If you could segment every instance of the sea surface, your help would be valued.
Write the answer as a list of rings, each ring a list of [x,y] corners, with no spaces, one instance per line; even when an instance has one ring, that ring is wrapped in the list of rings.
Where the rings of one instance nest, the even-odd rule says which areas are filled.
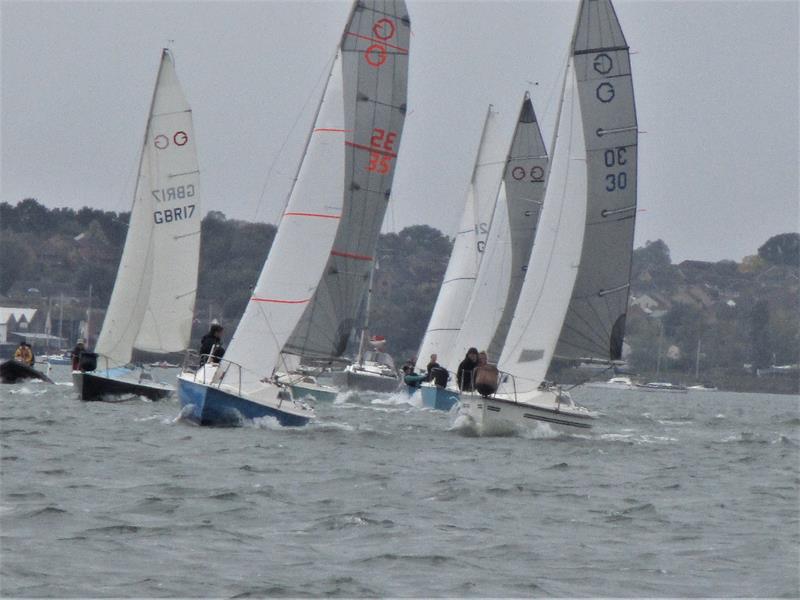
[[[317,421],[303,429],[283,429],[268,421],[233,429],[200,428],[181,421],[177,399],[153,403],[139,399],[117,404],[80,402],[74,395],[65,366],[52,373],[62,385],[35,383],[0,386],[0,595],[7,597],[458,597],[800,597],[800,402],[797,397],[713,392],[666,393],[578,388],[573,397],[603,414],[591,433],[561,434],[545,427],[502,437],[477,437],[452,414],[423,410],[407,395],[341,395],[335,404],[317,404]]]

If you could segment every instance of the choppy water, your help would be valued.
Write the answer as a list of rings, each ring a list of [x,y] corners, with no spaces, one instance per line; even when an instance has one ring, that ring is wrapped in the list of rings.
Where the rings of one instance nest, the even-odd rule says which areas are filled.
[[[797,397],[700,392],[684,394],[583,389],[574,396],[605,414],[591,434],[560,435],[546,429],[506,437],[476,438],[456,425],[452,415],[421,410],[398,396],[342,396],[336,405],[319,405],[317,422],[304,429],[283,430],[266,423],[239,429],[200,429],[180,421],[177,400],[153,403],[138,400],[122,404],[80,403],[68,387],[31,383],[0,388],[1,464],[0,545],[0,593],[5,596],[261,597],[266,596],[800,596],[800,408]],[[65,369],[54,377],[69,380]]]

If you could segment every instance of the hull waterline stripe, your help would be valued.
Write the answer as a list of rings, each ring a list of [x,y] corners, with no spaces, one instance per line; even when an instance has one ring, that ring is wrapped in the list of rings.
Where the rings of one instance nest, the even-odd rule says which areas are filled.
[[[266,298],[252,297],[250,301],[257,302],[273,303],[286,304],[299,304],[306,303],[310,302],[310,299],[298,300],[286,300],[272,299]]]
[[[357,260],[368,261],[372,261],[373,259],[371,256],[360,255],[332,250],[330,253],[331,255],[336,256]]]

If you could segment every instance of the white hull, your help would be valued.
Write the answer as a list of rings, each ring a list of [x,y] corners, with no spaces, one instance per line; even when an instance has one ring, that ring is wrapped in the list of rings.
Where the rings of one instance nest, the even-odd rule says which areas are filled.
[[[468,417],[481,435],[488,435],[502,433],[522,427],[536,427],[538,423],[545,423],[556,429],[563,431],[573,431],[591,428],[597,416],[594,412],[574,404],[569,400],[559,401],[559,397],[554,391],[539,391],[535,396],[523,402],[499,395],[488,398],[462,392],[460,401],[459,414]]]

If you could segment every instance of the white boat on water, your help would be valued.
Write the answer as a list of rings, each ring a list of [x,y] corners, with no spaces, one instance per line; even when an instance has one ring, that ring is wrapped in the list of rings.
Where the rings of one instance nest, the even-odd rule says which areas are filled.
[[[312,348],[320,350],[317,358],[325,358],[347,340],[353,321],[338,309],[350,312],[350,302],[340,294],[356,293],[343,282],[358,278],[358,299],[367,283],[374,247],[389,194],[386,177],[393,165],[404,117],[409,21],[403,0],[358,0],[353,6],[327,82],[296,178],[275,238],[247,308],[219,365],[207,363],[197,370],[186,369],[179,375],[178,394],[185,419],[201,425],[240,425],[243,420],[271,417],[284,426],[304,426],[314,415],[313,409],[293,396],[285,383],[277,381],[276,373],[291,371],[281,353],[302,357],[313,356]],[[364,206],[382,206],[373,241],[341,225],[365,217]],[[403,92],[399,102],[394,100],[397,88]]]
[[[581,0],[562,91],[543,209],[526,277],[498,367],[504,374],[501,380],[490,369],[476,373],[476,381],[486,379],[482,394],[462,394],[460,413],[473,423],[479,433],[514,427],[545,423],[572,430],[590,428],[597,414],[574,403],[559,387],[543,384],[554,358],[576,362],[612,362],[621,359],[628,296],[636,202],[637,129],[628,48],[610,0]]]
[[[100,334],[94,352],[83,352],[79,370],[73,372],[74,388],[83,400],[100,400],[139,395],[156,400],[170,395],[176,389],[170,384],[154,381],[149,371],[130,365],[134,348],[147,352],[166,353],[184,351],[189,344],[197,282],[201,220],[199,173],[191,111],[176,75],[172,55],[164,48],[151,104],[140,161],[137,182],[126,239],[114,287]]]
[[[591,388],[618,389],[619,390],[632,390],[636,389],[636,386],[630,378],[626,376],[611,377],[608,381],[602,382],[592,382],[585,384],[586,387]]]

